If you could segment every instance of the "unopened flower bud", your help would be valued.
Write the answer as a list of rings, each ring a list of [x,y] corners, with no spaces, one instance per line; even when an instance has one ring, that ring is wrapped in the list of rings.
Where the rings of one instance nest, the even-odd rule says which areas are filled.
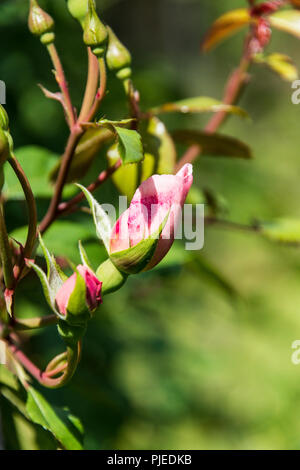
[[[0,126],[0,168],[1,168],[9,156],[10,154],[10,144],[8,136],[9,135],[7,131],[4,131]]]
[[[30,32],[33,34],[40,37],[41,41],[45,44],[49,44],[54,41],[55,36],[53,32],[54,26],[54,21],[52,17],[47,13],[38,5],[37,0],[30,0],[30,8],[28,20],[28,24]]]
[[[67,6],[70,13],[73,17],[81,23],[82,27],[84,26],[84,22],[86,15],[88,11],[88,0],[67,0]]]
[[[84,43],[88,46],[92,48],[92,50],[97,57],[103,56],[105,51],[108,35],[106,28],[99,18],[97,14],[93,0],[89,0],[88,7],[88,12],[85,19],[84,26],[84,32],[83,37]]]
[[[130,79],[131,73],[131,67],[130,69],[131,61],[131,55],[127,48],[122,44],[110,27],[107,27],[108,32],[109,36],[109,42],[107,51],[106,56],[107,64],[110,70],[117,72],[117,77],[122,80]]]
[[[4,130],[5,131],[7,131],[9,127],[9,119],[6,111],[2,105],[0,105],[0,128]]]
[[[94,311],[102,301],[101,296],[101,292],[102,284],[92,271],[84,265],[78,265],[76,271],[71,277],[67,279],[56,294],[56,304],[60,313],[65,316],[69,312],[74,315],[82,314],[82,311],[77,311],[79,303],[75,296],[80,296],[83,287],[85,294],[85,304],[89,311]],[[82,278],[84,282],[78,284],[77,282],[78,274]]]

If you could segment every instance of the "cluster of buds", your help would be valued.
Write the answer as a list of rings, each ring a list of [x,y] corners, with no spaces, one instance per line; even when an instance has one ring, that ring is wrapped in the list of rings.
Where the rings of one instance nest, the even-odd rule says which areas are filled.
[[[80,186],[87,198],[93,213],[97,235],[102,238],[108,253],[108,259],[98,267],[95,273],[91,268],[89,260],[80,242],[79,247],[82,263],[75,268],[73,274],[68,278],[62,271],[48,251],[41,237],[40,242],[47,264],[47,274],[31,260],[27,260],[27,266],[33,268],[40,279],[47,302],[59,319],[59,332],[66,340],[76,332],[76,336],[84,334],[87,322],[101,303],[103,296],[120,288],[130,274],[135,274],[152,269],[163,259],[173,244],[177,227],[181,217],[181,210],[193,181],[192,170],[192,165],[187,164],[175,175],[153,175],[141,184],[134,196],[129,207],[120,217],[112,229],[108,216],[86,188]]]

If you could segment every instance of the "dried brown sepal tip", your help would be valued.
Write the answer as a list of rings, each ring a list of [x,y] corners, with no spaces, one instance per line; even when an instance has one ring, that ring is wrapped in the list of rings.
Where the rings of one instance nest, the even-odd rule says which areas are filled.
[[[55,38],[54,31],[53,33],[54,25],[54,21],[52,17],[47,13],[38,5],[37,0],[30,0],[30,8],[28,20],[28,26],[31,33],[39,37],[43,44],[47,45],[53,42]]]
[[[107,30],[105,26],[98,17],[93,0],[89,0],[88,7],[88,11],[84,23],[84,27],[83,40],[86,45],[91,48],[94,54],[98,57],[102,57],[105,53],[106,48],[107,44],[108,34]]]
[[[125,47],[117,37],[111,28],[109,26],[107,27],[109,38],[109,42],[106,57],[107,64],[109,69],[115,72],[117,76],[120,80],[126,80],[130,78],[132,73],[131,68],[131,55],[127,48]]]

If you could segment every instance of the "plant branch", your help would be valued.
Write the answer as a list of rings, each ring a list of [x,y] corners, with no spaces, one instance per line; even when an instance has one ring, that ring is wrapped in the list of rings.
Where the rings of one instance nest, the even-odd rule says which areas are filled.
[[[57,209],[60,202],[64,186],[65,185],[68,173],[77,144],[84,131],[80,126],[75,126],[71,133],[69,137],[67,145],[62,160],[58,176],[56,183],[54,194],[50,203],[49,208],[45,216],[40,225],[39,229],[40,233],[44,233],[51,224],[55,219],[57,215]]]
[[[95,116],[96,115],[100,105],[105,95],[107,83],[107,75],[105,61],[103,58],[99,58],[101,59],[98,59],[99,64],[100,80],[100,87],[97,92],[95,98],[94,102],[89,112],[85,118],[86,122],[92,121]]]
[[[83,101],[81,110],[79,116],[79,121],[84,122],[87,118],[94,102],[97,91],[99,80],[99,66],[97,57],[92,52],[90,47],[88,47],[88,75],[85,93]]]
[[[8,161],[16,175],[21,185],[24,192],[25,198],[27,204],[28,214],[28,233],[23,252],[24,258],[29,258],[34,248],[37,232],[37,214],[36,205],[33,193],[29,182],[20,164],[14,155],[9,158]]]
[[[70,95],[67,81],[65,75],[64,70],[54,43],[52,43],[47,46],[48,51],[54,67],[56,80],[61,90],[63,97],[65,106],[64,107],[69,125],[71,129],[74,125],[76,120],[75,114]]]
[[[122,163],[121,158],[111,167],[101,172],[96,180],[86,188],[91,192],[95,191],[101,185],[120,167]],[[64,213],[68,212],[78,204],[85,198],[84,194],[81,192],[76,196],[72,199],[70,201],[61,203],[58,207],[58,215],[62,215]]]
[[[225,87],[225,91],[223,99],[223,103],[230,105],[236,103],[242,91],[243,87],[247,82],[248,78],[247,71],[251,63],[251,59],[246,49],[243,55],[238,68],[233,71],[229,78]],[[186,163],[193,163],[201,152],[201,145],[195,144],[190,146],[182,157],[178,162],[175,168],[175,172],[179,171]],[[210,133],[215,133],[223,123],[228,116],[228,113],[221,111],[216,113],[215,113],[205,127],[205,132]]]
[[[67,367],[63,370],[63,374],[59,378],[54,378],[48,377],[47,373],[42,371],[33,363],[30,360],[17,346],[10,341],[9,346],[10,351],[12,352],[14,356],[35,379],[42,385],[49,388],[59,388],[65,385],[72,377],[76,369],[78,362],[79,357],[80,347],[79,343],[73,346],[67,346]]]
[[[6,289],[12,289],[14,284],[14,276],[12,262],[12,257],[6,226],[5,220],[3,212],[3,207],[4,206],[0,205],[0,253],[3,273],[4,281]]]

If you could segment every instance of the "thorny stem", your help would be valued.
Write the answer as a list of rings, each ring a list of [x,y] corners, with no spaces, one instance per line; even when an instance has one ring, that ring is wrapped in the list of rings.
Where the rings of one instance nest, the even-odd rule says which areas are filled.
[[[99,69],[98,60],[89,47],[88,50],[88,75],[85,93],[82,106],[79,117],[79,121],[82,122],[89,119],[87,117],[92,106],[94,102],[97,91],[99,79]]]
[[[71,129],[74,125],[76,120],[75,114],[70,95],[67,81],[65,75],[64,70],[62,65],[54,43],[50,43],[47,47],[50,56],[55,70],[55,76],[58,84],[61,90],[64,100],[68,123]]]

